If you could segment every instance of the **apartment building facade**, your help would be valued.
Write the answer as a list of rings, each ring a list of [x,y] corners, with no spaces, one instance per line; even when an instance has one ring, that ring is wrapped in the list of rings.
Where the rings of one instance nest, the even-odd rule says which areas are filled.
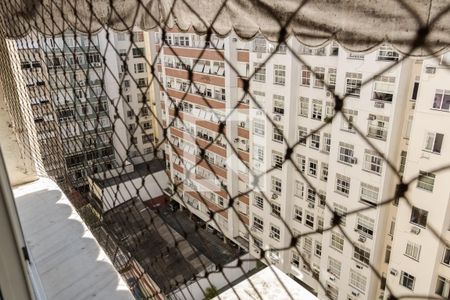
[[[449,93],[446,87],[450,78],[449,67],[449,55],[445,55],[426,59],[417,64],[414,79],[415,92],[411,96],[415,108],[410,126],[406,128],[405,138],[409,136],[405,161],[404,176],[405,182],[412,182],[405,194],[407,200],[400,201],[393,231],[393,240],[389,266],[386,283],[394,295],[399,295],[411,293],[424,296],[429,295],[439,298],[448,299],[450,287],[450,250],[447,246],[449,242],[449,204],[448,169],[449,141],[447,137],[450,133],[448,129]]]
[[[417,69],[412,59],[400,60],[400,55],[389,47],[383,46],[369,53],[359,54],[350,53],[335,43],[316,49],[308,49],[292,38],[288,43],[289,48],[258,38],[250,42],[242,42],[232,35],[222,40],[213,40],[202,53],[205,41],[193,33],[168,32],[166,36],[166,43],[162,44],[159,33],[153,36],[159,59],[157,66],[159,73],[161,103],[165,125],[170,125],[168,136],[173,145],[166,144],[166,158],[171,177],[177,187],[173,198],[195,215],[220,231],[228,238],[238,243],[237,236],[249,242],[248,250],[255,257],[265,254],[264,261],[275,265],[306,286],[320,297],[327,295],[333,299],[377,299],[383,297],[388,267],[387,250],[392,248],[391,225],[397,212],[396,201],[385,205],[377,205],[394,197],[400,164],[404,167],[407,147],[402,137],[410,128],[412,112],[411,91],[415,89]],[[218,179],[217,186],[225,186],[230,195],[213,186],[191,185],[187,179],[186,168],[202,178]],[[330,90],[341,96],[347,95],[342,109],[347,121],[339,114],[334,118],[334,97]],[[229,157],[234,149],[247,154],[242,161],[248,164],[248,169]],[[246,194],[233,204],[238,210],[226,209],[230,196]],[[291,245],[292,236],[305,234],[293,249],[277,251]],[[290,161],[285,161],[286,145],[294,146]],[[251,96],[244,94],[245,78],[254,73],[248,83]],[[232,119],[223,114],[240,107],[239,114]],[[208,209],[214,211],[216,222],[209,221]],[[383,153],[384,158],[377,154],[374,147]],[[221,120],[226,120],[224,130],[220,125]],[[390,64],[396,64],[379,76]],[[225,132],[226,142],[221,137],[220,132]],[[381,271],[381,279],[373,270]],[[330,229],[332,223],[341,225]],[[321,289],[317,279],[326,287]],[[250,238],[246,224],[252,234]]]
[[[65,167],[61,153],[62,147],[57,119],[50,98],[50,91],[47,78],[47,70],[44,58],[42,54],[38,39],[31,37],[21,39],[16,42],[17,52],[23,77],[27,90],[37,134],[37,139],[42,160],[42,166],[50,177],[59,183],[64,182]]]

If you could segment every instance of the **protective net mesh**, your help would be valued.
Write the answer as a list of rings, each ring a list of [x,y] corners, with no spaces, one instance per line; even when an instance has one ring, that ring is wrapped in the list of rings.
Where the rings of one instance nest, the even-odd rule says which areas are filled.
[[[440,222],[437,226],[418,201],[408,196],[409,191],[419,189],[433,191],[433,183],[450,168],[448,163],[409,172],[404,180],[407,144],[402,138],[409,130],[408,116],[413,115],[419,80],[413,76],[437,71],[422,65],[424,61],[398,52],[387,44],[365,53],[349,53],[335,42],[313,49],[304,46],[281,30],[277,44],[260,35],[249,41],[241,41],[233,32],[225,37],[216,36],[211,22],[207,35],[200,36],[190,29],[167,28],[162,22],[154,31],[143,31],[136,27],[118,33],[105,26],[99,31],[89,33],[90,24],[71,20],[70,24],[56,22],[44,31],[55,35],[30,31],[26,37],[3,43],[3,49],[9,48],[9,55],[2,55],[2,66],[8,66],[1,77],[3,86],[14,87],[15,93],[7,96],[16,131],[36,132],[38,149],[24,142],[24,153],[35,156],[40,170],[61,184],[138,299],[198,299],[213,296],[268,265],[280,268],[323,298],[335,299],[378,298],[438,298],[448,296],[447,280],[435,272],[431,285],[432,294],[414,292],[415,276],[389,264],[390,250],[404,251],[403,246],[395,249],[396,232],[391,222],[399,212],[405,212],[416,242],[408,245],[407,255],[419,261],[420,245],[416,235],[422,230],[439,242],[439,255],[448,245]],[[418,28],[409,53],[422,49],[424,55],[435,55],[424,43],[433,25],[445,12],[423,25],[418,18]],[[441,153],[443,134],[435,133],[431,139],[427,137],[426,150]],[[449,110],[446,91],[436,92],[432,108]],[[289,16],[277,21],[283,29],[302,11],[300,6]],[[256,298],[266,296],[250,282]],[[441,68],[447,62],[444,55],[435,58]],[[296,297],[287,287],[284,291],[288,299]],[[9,8],[4,2],[0,9],[7,13]],[[283,288],[284,282],[274,273]]]

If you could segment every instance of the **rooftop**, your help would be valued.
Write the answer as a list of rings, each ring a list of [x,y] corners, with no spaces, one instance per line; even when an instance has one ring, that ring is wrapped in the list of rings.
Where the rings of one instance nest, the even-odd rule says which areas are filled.
[[[219,296],[213,299],[227,300],[236,299],[244,300],[265,299],[270,300],[274,299],[281,300],[289,300],[293,299],[300,300],[318,300],[318,298],[287,275],[277,268],[273,266],[269,266],[236,285],[220,294]]]
[[[134,171],[130,172],[124,172],[123,174],[105,179],[97,179],[99,178],[94,179],[97,184],[103,188],[112,186],[122,182],[132,180],[138,178],[142,178],[148,175],[164,170],[166,166],[164,160],[160,159],[153,159],[153,160],[134,165]]]
[[[40,281],[47,300],[56,299],[100,299],[129,300],[134,299],[128,287],[114,267],[109,259],[66,196],[54,182],[49,179],[41,178],[34,182],[16,187],[14,191],[18,213],[29,252],[37,272],[35,280]]]

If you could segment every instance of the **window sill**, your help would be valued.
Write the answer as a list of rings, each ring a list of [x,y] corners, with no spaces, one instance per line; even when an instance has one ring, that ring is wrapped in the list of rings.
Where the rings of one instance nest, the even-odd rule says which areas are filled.
[[[347,194],[338,190],[335,190],[335,194],[336,193],[348,198],[349,196],[349,194]]]
[[[416,262],[419,262],[419,260],[404,253],[403,254],[404,256]]]
[[[411,225],[419,227],[421,229],[426,229],[426,226],[425,226],[418,224],[414,223],[411,221],[408,223],[411,224]]]
[[[373,174],[379,176],[381,176],[382,172],[378,173],[374,171],[368,170],[363,168],[362,170],[368,173]]]

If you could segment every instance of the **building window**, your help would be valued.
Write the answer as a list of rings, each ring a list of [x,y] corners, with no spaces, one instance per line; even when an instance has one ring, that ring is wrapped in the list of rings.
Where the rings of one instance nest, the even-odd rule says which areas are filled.
[[[323,88],[324,86],[325,72],[325,68],[321,67],[315,67],[314,70],[315,75],[314,82],[314,87],[317,88]]]
[[[408,241],[406,246],[405,255],[417,261],[419,261],[420,256],[421,246],[415,243]]]
[[[345,206],[335,203],[334,204],[334,213],[338,216],[340,217],[340,224],[338,225],[344,226],[346,225],[346,221],[347,209]]]
[[[368,129],[368,136],[374,138],[384,140],[386,140],[387,136],[389,121],[389,117],[381,116],[377,115],[369,114]]]
[[[253,124],[253,133],[256,135],[260,136],[264,136],[265,128],[265,124],[264,120],[258,119],[254,119]]]
[[[330,153],[331,145],[331,135],[328,133],[324,133],[323,140],[323,151],[326,153]]]
[[[314,190],[314,189],[308,187],[307,190],[307,199],[305,199],[313,204],[315,203],[316,193]]]
[[[272,152],[272,167],[273,167],[277,169],[282,169],[283,162],[284,158],[283,159],[283,154],[282,154],[278,152]]]
[[[261,146],[254,144],[253,147],[253,159],[260,162],[264,162],[264,148]]]
[[[145,64],[143,63],[137,63],[139,64],[134,64],[134,72],[137,73],[141,73],[145,72]]]
[[[311,136],[310,147],[317,150],[320,148],[320,133],[316,132],[317,133],[311,133]]]
[[[306,160],[305,156],[301,155],[297,155],[297,162],[301,173],[304,173],[306,170]]]
[[[399,58],[399,53],[395,51],[392,47],[388,46],[381,46],[378,53],[378,58],[376,59],[383,61],[397,61]]]
[[[299,108],[298,115],[304,117],[308,118],[309,112],[309,98],[304,97],[300,97],[299,102]]]
[[[324,221],[323,217],[319,216],[317,218],[317,232],[321,233],[323,231]]]
[[[311,82],[311,73],[310,69],[306,66],[302,66],[301,73],[301,83],[299,84],[306,86],[310,86]]]
[[[263,197],[259,196],[261,195],[255,194],[254,197],[254,206],[258,207],[259,209],[263,209],[264,205],[264,201]]]
[[[135,41],[138,42],[143,42],[144,40],[144,33],[141,31],[136,31],[138,32],[134,32]]]
[[[281,194],[282,192],[282,183],[281,179],[280,179],[276,177],[272,176],[271,178],[272,188],[272,192],[276,194]]]
[[[351,96],[359,97],[360,96],[362,81],[362,74],[360,73],[348,73],[347,71],[346,76],[346,88],[345,90],[348,95]]]
[[[385,254],[385,258],[384,262],[388,264],[390,261],[391,251],[391,247],[392,246],[388,245],[387,244]]]
[[[281,208],[279,204],[277,203],[271,203],[271,214],[277,217],[280,217],[281,215]]]
[[[392,102],[395,88],[395,77],[391,76],[377,76],[374,80],[374,85],[372,97],[373,100],[380,101]]]
[[[295,190],[294,192],[295,196],[300,197],[302,199],[303,199],[304,193],[304,184],[301,182],[297,180],[295,182]]]
[[[411,223],[422,227],[426,227],[428,214],[428,211],[413,206],[412,209],[410,220]]]
[[[278,95],[273,95],[273,112],[279,114],[284,115],[284,96]]]
[[[409,290],[413,290],[414,288],[415,278],[414,276],[403,271],[401,272],[400,281],[400,285],[401,285],[409,289]]]
[[[347,131],[353,133],[355,133],[354,125],[356,122],[358,111],[356,110],[354,110],[343,108],[342,111],[345,116],[348,119],[346,120],[343,116],[342,119],[341,126],[341,130]]]
[[[406,164],[407,152],[408,151],[401,151],[400,158],[400,163],[399,172],[402,176],[403,175]]]
[[[419,83],[417,80],[414,84],[412,93],[411,98],[411,100],[416,100],[417,98],[419,87]]]
[[[435,174],[428,172],[423,171],[419,171],[419,174],[417,186],[418,188],[432,192],[434,187],[435,177],[436,177]]]
[[[287,68],[283,65],[274,65],[274,84],[281,85],[285,85],[286,69]]]
[[[263,243],[260,239],[253,237],[253,246],[257,249],[262,249],[263,247]]]
[[[316,241],[315,242],[315,249],[314,253],[316,256],[320,258],[322,253],[322,244],[320,242]]]
[[[358,261],[366,265],[369,265],[370,261],[370,249],[367,248],[361,245],[355,245],[354,248],[353,257]]]
[[[260,82],[264,83],[266,79],[266,68],[264,64],[262,64],[254,63],[255,72],[254,75],[254,81]]]
[[[443,264],[450,266],[450,248],[446,248],[444,251],[444,253],[442,261]]]
[[[328,178],[328,164],[323,162],[321,164],[321,173],[320,178],[321,180],[326,182]]]
[[[353,145],[342,142],[339,142],[339,161],[342,162],[350,164],[354,164],[356,160],[354,157],[354,147]]]
[[[312,102],[312,114],[311,118],[317,120],[321,120],[322,118],[322,101],[315,99],[313,99]]]
[[[144,48],[133,48],[132,51],[133,57],[136,58],[143,57],[144,55]]]
[[[308,134],[307,129],[308,128],[302,127],[298,127],[298,134],[299,144],[304,145],[306,145],[306,138]]]
[[[350,271],[350,276],[349,285],[360,291],[364,293],[365,292],[366,284],[367,280],[365,276],[364,276],[358,272],[352,269]]]
[[[260,231],[263,231],[264,225],[263,219],[257,216],[254,216],[253,219],[253,227]]]
[[[337,192],[346,196],[350,195],[349,194],[350,186],[350,178],[346,176],[344,176],[340,174],[336,174],[336,190]]]
[[[444,110],[448,111],[450,108],[450,91],[448,90],[438,90],[440,89],[436,90],[435,95],[433,102],[433,109]]]
[[[365,236],[371,238],[373,237],[374,229],[374,219],[364,215],[360,213],[357,214],[357,219],[356,228],[355,228],[360,234]]]
[[[278,125],[273,127],[273,141],[280,142],[282,143],[284,141],[283,134],[283,127],[280,125]]]
[[[383,162],[382,158],[375,151],[366,149],[365,151],[363,169],[367,171],[372,172],[377,174],[381,174],[382,170]]]
[[[316,177],[317,175],[317,171],[318,161],[316,160],[310,159],[309,162],[308,174],[311,176]]]
[[[308,212],[308,210],[305,215],[305,226],[309,227],[309,228],[313,229],[314,225],[314,214],[312,212]]]
[[[331,234],[331,238],[330,247],[340,252],[344,251],[343,250],[344,244],[344,239],[343,235],[335,232],[332,232]]]
[[[450,297],[450,280],[447,279],[441,276],[438,276],[437,281],[435,292],[437,294],[446,299],[449,299]]]
[[[292,252],[292,256],[291,263],[292,266],[298,269],[300,266],[300,258],[298,254],[294,252]]]
[[[338,279],[340,278],[341,268],[341,262],[338,260],[331,257],[328,257],[328,266],[327,271]]]
[[[278,241],[280,240],[280,229],[276,226],[275,225],[271,225],[270,230],[270,237]]]
[[[265,38],[257,37],[254,39],[253,46],[253,50],[254,52],[265,53],[266,51],[266,40]]]
[[[299,207],[295,206],[294,209],[294,218],[293,218],[294,220],[299,222],[302,223],[303,218],[302,209]]]
[[[312,238],[307,236],[308,237],[304,237],[303,241],[303,248],[305,255],[309,258],[310,258],[312,250]]]
[[[363,182],[361,182],[361,193],[360,197],[361,201],[370,205],[376,205],[378,201],[378,198],[379,188],[368,184]]]
[[[428,132],[426,135],[424,150],[429,151],[435,153],[441,153],[441,149],[444,135],[439,133]]]

